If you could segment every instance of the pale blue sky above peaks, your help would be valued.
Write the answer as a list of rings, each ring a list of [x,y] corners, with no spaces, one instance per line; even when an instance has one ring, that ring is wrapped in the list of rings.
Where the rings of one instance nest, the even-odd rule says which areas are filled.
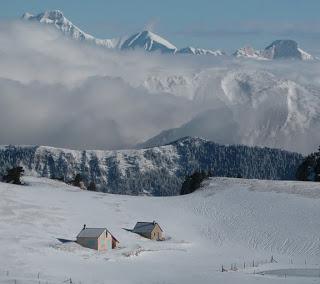
[[[320,39],[320,21],[319,17],[320,5],[320,0],[196,0],[160,0],[156,1],[148,0],[92,0],[88,1],[62,0],[0,0],[0,20],[13,20],[19,18],[24,12],[39,13],[45,10],[58,9],[62,11],[66,17],[80,28],[86,32],[100,38],[108,38],[131,34],[144,29],[149,29],[162,36],[178,47],[190,46],[217,49],[222,49],[230,51],[249,44],[257,48],[262,48],[275,39],[296,39],[302,48],[319,53]]]

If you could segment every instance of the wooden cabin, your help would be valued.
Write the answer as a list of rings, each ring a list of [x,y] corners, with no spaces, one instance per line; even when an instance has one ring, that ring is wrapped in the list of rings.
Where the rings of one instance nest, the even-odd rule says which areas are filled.
[[[83,228],[77,236],[77,238],[76,242],[81,245],[81,246],[100,251],[104,251],[109,250],[116,248],[119,243],[119,241],[105,228],[87,228],[85,224]]]
[[[159,225],[159,224],[154,221],[152,222],[137,222],[132,232],[136,233],[146,238],[153,240],[163,240],[163,231]]]

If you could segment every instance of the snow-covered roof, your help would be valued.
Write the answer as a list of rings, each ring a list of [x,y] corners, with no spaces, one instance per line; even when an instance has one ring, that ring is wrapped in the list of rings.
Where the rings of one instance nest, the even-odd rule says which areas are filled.
[[[154,222],[137,222],[133,230],[133,232],[138,233],[149,233],[153,230],[156,225],[158,225],[161,231],[163,231],[159,225],[158,223]]]
[[[79,234],[78,234],[77,238],[81,237],[84,238],[99,238],[103,233],[107,231],[107,229],[105,228],[83,228]]]

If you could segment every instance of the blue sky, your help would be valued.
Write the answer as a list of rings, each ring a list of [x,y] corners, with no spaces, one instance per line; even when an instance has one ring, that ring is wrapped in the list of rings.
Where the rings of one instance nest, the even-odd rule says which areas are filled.
[[[19,17],[26,11],[36,13],[50,9],[59,9],[63,11],[66,17],[83,30],[97,37],[105,38],[128,34],[138,31],[147,27],[166,38],[179,47],[189,45],[207,48],[219,48],[230,51],[247,44],[260,48],[265,46],[275,39],[286,38],[295,39],[300,43],[301,47],[318,54],[320,49],[320,22],[319,18],[320,0],[222,0],[218,1],[212,0],[160,0],[156,1],[148,0],[92,0],[88,1],[62,0],[1,0],[0,7],[0,19],[5,20],[15,19]]]

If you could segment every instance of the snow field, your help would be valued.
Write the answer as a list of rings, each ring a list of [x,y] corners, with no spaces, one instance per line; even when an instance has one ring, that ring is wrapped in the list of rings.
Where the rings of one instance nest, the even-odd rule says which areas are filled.
[[[14,279],[21,283],[36,283],[39,274],[41,283],[60,283],[70,277],[74,283],[255,283],[283,283],[284,279],[279,272],[265,272],[286,269],[295,269],[295,273],[285,279],[286,283],[314,283],[319,280],[316,273],[308,276],[297,275],[297,269],[318,269],[320,261],[320,238],[319,234],[320,222],[320,186],[315,183],[248,180],[237,179],[213,178],[200,190],[190,195],[171,197],[155,197],[116,195],[83,191],[53,180],[25,177],[30,186],[17,186],[0,183],[0,240],[0,283],[13,283]],[[107,227],[120,242],[120,248],[106,252],[99,252],[81,247],[75,243],[60,243],[57,238],[74,240],[84,223],[89,227]],[[151,221],[156,220],[165,231],[166,241],[160,242],[150,241],[123,229],[132,229],[136,221]],[[236,272],[220,273],[221,265],[229,269],[232,263],[240,269]],[[279,263],[261,264],[272,256],[276,259]],[[255,268],[249,266],[253,260],[260,265]],[[248,267],[243,270],[242,266],[245,261]],[[293,264],[287,265],[291,259]]]

